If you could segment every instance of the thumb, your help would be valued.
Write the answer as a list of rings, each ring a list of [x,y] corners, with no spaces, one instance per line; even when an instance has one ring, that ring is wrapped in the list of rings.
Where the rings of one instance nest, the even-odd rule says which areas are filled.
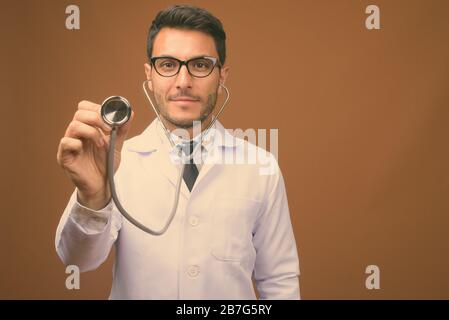
[[[117,135],[116,149],[120,151],[131,127],[131,124],[134,118],[134,111],[131,111],[131,116],[129,120],[122,126],[118,128]]]

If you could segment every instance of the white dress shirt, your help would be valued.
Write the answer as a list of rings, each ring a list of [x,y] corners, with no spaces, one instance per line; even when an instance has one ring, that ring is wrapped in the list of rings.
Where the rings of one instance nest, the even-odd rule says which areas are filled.
[[[261,299],[299,299],[299,263],[296,245],[291,223],[283,178],[275,158],[264,150],[232,135],[217,121],[204,138],[199,173],[191,193],[183,181],[177,212],[166,233],[160,236],[146,234],[127,221],[119,212],[112,201],[102,210],[95,211],[78,204],[76,188],[64,211],[57,229],[55,243],[57,253],[65,265],[77,265],[81,271],[93,270],[105,261],[113,244],[116,250],[110,299],[256,299],[252,283],[253,276]],[[121,163],[115,175],[115,180],[118,196],[125,209],[139,221],[154,230],[160,230],[165,224],[172,207],[180,166],[172,161],[178,150],[172,147],[156,117],[143,133],[128,140],[123,145]],[[267,154],[267,157],[241,163],[228,163],[223,161],[244,156],[252,152]]]

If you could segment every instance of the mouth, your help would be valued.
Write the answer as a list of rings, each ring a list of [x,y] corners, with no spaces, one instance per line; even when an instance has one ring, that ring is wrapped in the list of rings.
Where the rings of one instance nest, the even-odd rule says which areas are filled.
[[[180,103],[185,104],[191,104],[199,102],[197,101],[199,100],[183,99],[177,99],[175,100],[171,100],[172,102],[182,104]]]
[[[169,100],[172,102],[183,109],[192,107],[193,109],[193,106],[199,103],[199,100],[185,97],[179,97],[177,98]]]
[[[192,103],[200,101],[198,99],[194,99],[189,97],[177,97],[179,98],[170,99],[171,101],[176,102],[187,102]]]
[[[195,100],[172,100],[173,102],[178,103],[195,103],[199,101]]]

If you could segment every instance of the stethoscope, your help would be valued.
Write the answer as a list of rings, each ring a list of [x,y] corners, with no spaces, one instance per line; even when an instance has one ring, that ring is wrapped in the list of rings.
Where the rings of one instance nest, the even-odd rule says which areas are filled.
[[[166,232],[174,217],[178,207],[181,184],[182,183],[185,164],[193,158],[198,149],[201,149],[203,138],[208,132],[224,109],[227,104],[230,97],[229,90],[222,84],[219,85],[226,91],[226,98],[216,116],[212,115],[213,119],[203,132],[201,132],[201,140],[189,155],[183,154],[181,148],[179,149],[178,156],[182,160],[182,164],[176,184],[174,201],[170,215],[164,227],[160,230],[156,231],[149,228],[144,225],[131,216],[124,208],[121,204],[116,193],[114,178],[114,153],[117,134],[117,129],[128,121],[131,116],[131,105],[126,99],[120,96],[113,96],[106,99],[101,106],[101,115],[104,122],[111,126],[110,142],[107,157],[107,174],[112,198],[117,208],[126,219],[135,226],[143,231],[152,235],[161,235]],[[169,131],[161,119],[160,114],[153,102],[147,90],[148,79],[143,82],[143,88],[145,95],[150,103],[165,133],[173,148],[176,146]]]

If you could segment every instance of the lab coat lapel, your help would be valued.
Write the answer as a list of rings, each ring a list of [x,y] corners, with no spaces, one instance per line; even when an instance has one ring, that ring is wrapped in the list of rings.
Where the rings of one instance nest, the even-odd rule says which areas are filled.
[[[224,154],[228,148],[235,149],[236,145],[235,137],[225,129],[221,123],[217,119],[214,130],[216,130],[213,140],[213,145],[208,153],[208,157],[206,158],[204,163],[200,171],[192,191],[195,189],[195,186],[199,185],[204,178],[210,171],[215,165],[222,163],[224,158]]]
[[[177,180],[179,176],[180,165],[175,164],[171,159],[170,152],[171,147],[169,141],[164,135],[163,131],[158,126],[157,117],[145,130],[142,134],[133,138],[128,141],[128,150],[136,152],[140,155],[142,165],[147,171],[151,172],[156,169],[168,179],[173,186],[174,189],[176,187]],[[183,180],[181,183],[181,194],[187,198],[189,197],[190,193]]]
[[[154,154],[157,167],[164,176],[170,181],[174,188],[176,188],[177,181],[179,177],[181,166],[172,162],[168,149],[166,151],[165,146],[161,146]],[[190,196],[190,192],[187,187],[183,180],[181,183],[181,194],[187,198]],[[155,164],[148,161],[144,161],[144,166],[149,170],[154,170],[154,168],[150,168]]]

